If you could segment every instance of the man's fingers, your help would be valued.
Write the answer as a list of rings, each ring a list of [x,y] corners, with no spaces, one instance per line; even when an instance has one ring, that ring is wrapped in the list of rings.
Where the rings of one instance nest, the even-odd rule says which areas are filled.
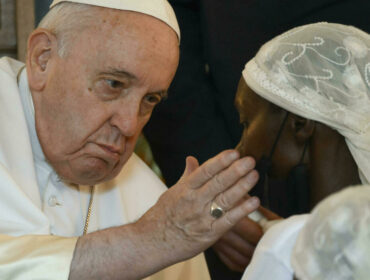
[[[183,174],[181,178],[181,179],[189,175],[199,167],[199,163],[197,159],[195,157],[189,156],[186,159],[186,166]]]
[[[186,241],[190,248],[192,243],[203,243],[205,248],[213,243],[223,234],[231,229],[238,221],[257,209],[259,205],[259,199],[254,197],[247,200],[243,199],[244,195],[250,190],[257,180],[258,176],[257,171],[252,171],[255,165],[254,159],[250,157],[248,158],[239,159],[239,153],[234,150],[229,150],[221,153],[200,166],[195,158],[191,157],[187,157],[185,171],[178,185],[171,189],[165,194],[161,198],[158,204],[171,208],[171,211],[166,211],[166,216],[171,222],[166,224],[172,224],[167,230],[173,235]],[[212,204],[216,197],[218,198],[217,202],[226,210],[224,214],[221,209],[214,208]],[[188,250],[187,245],[183,250]]]
[[[234,162],[227,168],[223,170],[215,176],[210,180],[208,182],[203,189],[204,189],[204,194],[208,197],[212,198],[219,194],[223,193],[225,191],[235,184],[242,178],[248,174],[255,166],[255,161],[252,157],[247,157],[238,160]],[[243,197],[245,193],[240,196],[238,200]]]
[[[198,188],[202,186],[206,183],[216,175],[229,166],[235,161],[239,158],[239,153],[235,150],[228,150],[222,152],[216,156],[210,159],[203,164],[198,168],[188,177],[187,181],[187,185],[191,188]]]
[[[253,245],[256,246],[259,241],[262,237],[263,233],[263,231],[260,225],[247,217],[246,217],[239,221],[233,229],[234,232],[239,235],[239,237],[243,239]]]
[[[234,206],[237,202],[239,202],[242,197],[251,190],[258,180],[258,175],[257,171],[253,170],[252,171],[238,181],[236,184],[225,191],[216,196],[214,200],[218,206],[227,211],[228,210]]]

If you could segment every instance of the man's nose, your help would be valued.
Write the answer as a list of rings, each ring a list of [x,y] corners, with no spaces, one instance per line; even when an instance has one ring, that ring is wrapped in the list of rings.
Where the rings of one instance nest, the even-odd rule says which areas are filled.
[[[132,104],[129,106],[121,106],[115,109],[115,110],[111,119],[111,125],[118,128],[121,134],[126,137],[130,137],[134,135],[137,131],[139,124],[139,110],[138,106],[133,106]]]

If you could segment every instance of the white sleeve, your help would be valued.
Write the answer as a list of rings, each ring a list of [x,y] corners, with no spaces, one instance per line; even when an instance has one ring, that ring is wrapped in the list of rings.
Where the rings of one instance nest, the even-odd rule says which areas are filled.
[[[292,280],[293,275],[291,269],[285,266],[283,262],[281,262],[273,255],[268,252],[260,252],[260,254],[257,258],[253,257],[254,263],[249,265],[242,278],[242,280],[272,280],[270,279],[277,280]]]
[[[16,237],[5,235],[0,235],[0,279],[5,280],[45,279],[52,280],[67,280],[69,276],[70,268],[76,243],[78,238],[68,238],[46,235],[31,235]]]
[[[292,250],[298,235],[309,215],[297,215],[280,221],[269,228],[257,245],[254,255],[241,280],[268,280],[272,279],[277,280],[292,280],[294,273],[290,262]]]

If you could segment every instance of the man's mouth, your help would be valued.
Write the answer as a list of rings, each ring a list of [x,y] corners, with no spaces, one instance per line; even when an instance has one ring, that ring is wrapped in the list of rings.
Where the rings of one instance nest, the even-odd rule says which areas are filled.
[[[110,145],[97,143],[97,144],[104,152],[112,157],[117,158],[117,157],[119,158],[123,152],[121,147]]]

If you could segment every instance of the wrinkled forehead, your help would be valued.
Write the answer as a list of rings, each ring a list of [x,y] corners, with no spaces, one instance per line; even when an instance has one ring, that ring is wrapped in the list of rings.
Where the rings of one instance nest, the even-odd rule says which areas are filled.
[[[179,47],[177,35],[167,24],[160,20],[149,15],[132,11],[115,10],[97,7],[99,11],[93,24],[96,36],[98,34],[103,36],[106,35],[107,39],[110,37],[117,37],[123,40],[134,39],[139,36],[142,40],[146,40],[154,45],[166,40],[166,44],[173,46],[177,49]],[[139,45],[137,49],[141,49]]]
[[[97,71],[104,69],[108,71],[114,70],[115,73],[124,72],[129,73],[134,76],[136,81],[140,83],[158,84],[162,85],[158,90],[166,89],[169,85],[167,83],[173,75],[177,67],[179,53],[179,49],[175,33],[163,23],[149,16],[133,12],[125,11],[130,16],[125,16],[123,22],[112,20],[112,18],[107,18],[103,29],[97,30],[89,30],[79,38],[80,44],[76,45],[76,54],[80,53],[82,49],[87,51],[92,47],[91,55],[83,58],[88,62],[94,56],[93,62]],[[117,11],[118,14],[122,14],[122,11]]]
[[[173,9],[167,0],[139,0],[141,1],[133,0],[54,0],[50,7],[51,9],[58,4],[64,2],[76,3],[94,6],[113,9],[127,11],[131,11],[148,15],[157,19],[167,24],[170,28],[174,30],[179,40],[181,36],[179,26]]]

